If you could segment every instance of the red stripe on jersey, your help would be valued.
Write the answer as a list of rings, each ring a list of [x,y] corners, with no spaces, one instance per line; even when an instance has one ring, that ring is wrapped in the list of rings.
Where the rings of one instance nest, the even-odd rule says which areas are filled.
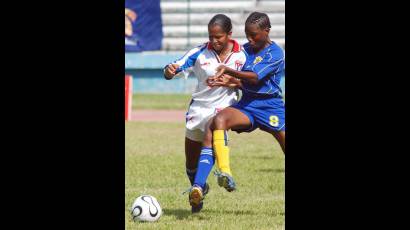
[[[229,40],[234,43],[233,44],[232,52],[240,52],[241,50],[240,45],[234,40]]]
[[[211,42],[208,42],[207,47],[209,49],[213,49]]]
[[[219,57],[215,51],[213,50],[211,50],[212,54],[214,55],[218,62],[219,63],[221,63],[221,61]]]
[[[227,64],[230,58],[233,54],[233,52],[225,59],[224,64]]]

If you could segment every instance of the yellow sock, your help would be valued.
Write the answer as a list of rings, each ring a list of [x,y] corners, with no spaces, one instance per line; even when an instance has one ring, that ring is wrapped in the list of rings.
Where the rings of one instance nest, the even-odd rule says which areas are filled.
[[[213,133],[213,143],[214,153],[216,157],[217,161],[217,165],[220,171],[228,174],[232,176],[229,163],[229,148],[227,145],[227,138],[225,135],[225,130],[214,130]]]

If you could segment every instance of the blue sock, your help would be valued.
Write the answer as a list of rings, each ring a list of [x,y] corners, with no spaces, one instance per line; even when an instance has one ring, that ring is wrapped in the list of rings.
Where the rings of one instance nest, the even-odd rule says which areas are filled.
[[[190,169],[186,168],[186,173],[191,185],[192,186],[194,182],[195,177],[197,170],[198,169]]]
[[[207,178],[211,171],[215,161],[215,158],[213,154],[213,149],[210,147],[203,147],[201,151],[201,152],[198,163],[198,167],[197,172],[195,178],[194,185],[197,185],[204,189],[206,182]]]

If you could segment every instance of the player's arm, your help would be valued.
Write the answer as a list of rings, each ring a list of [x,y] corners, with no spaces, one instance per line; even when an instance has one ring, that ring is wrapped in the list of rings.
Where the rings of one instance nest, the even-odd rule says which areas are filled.
[[[259,81],[258,76],[256,73],[248,71],[238,71],[223,65],[221,65],[216,68],[217,73],[215,75],[216,78],[220,77],[224,74],[227,74],[235,78],[237,78],[248,82],[251,84],[257,84]]]
[[[186,79],[192,71],[198,56],[202,50],[206,47],[207,43],[205,43],[201,45],[194,48],[189,51],[182,57],[174,62],[173,62],[164,68],[164,75],[165,79],[170,80],[174,78],[184,78]]]

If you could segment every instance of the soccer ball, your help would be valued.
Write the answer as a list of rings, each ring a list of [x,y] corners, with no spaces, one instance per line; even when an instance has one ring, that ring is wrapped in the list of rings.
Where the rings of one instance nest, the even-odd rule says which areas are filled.
[[[134,221],[145,221],[152,222],[156,221],[160,218],[162,214],[162,210],[160,205],[156,198],[150,195],[143,195],[138,197],[137,197],[132,205],[131,210],[131,215]]]

